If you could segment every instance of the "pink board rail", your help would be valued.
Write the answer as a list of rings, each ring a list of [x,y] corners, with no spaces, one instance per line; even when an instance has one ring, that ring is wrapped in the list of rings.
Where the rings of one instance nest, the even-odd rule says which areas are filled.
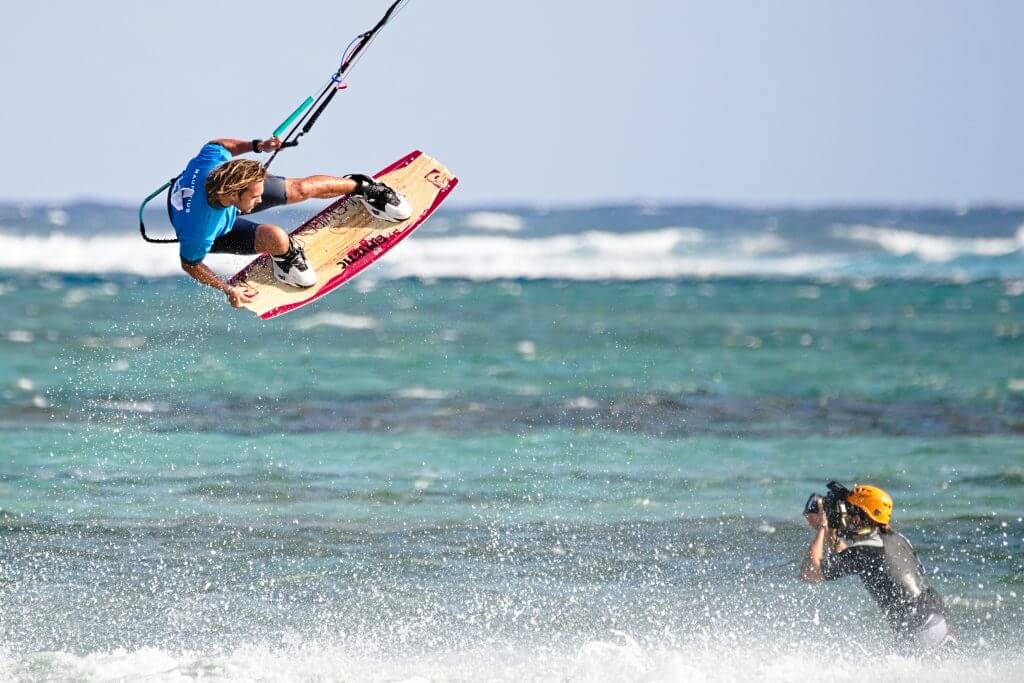
[[[389,251],[411,234],[430,217],[458,184],[458,177],[453,176],[439,189],[433,199],[415,220],[383,237],[378,237],[371,243],[363,242],[366,248],[357,250],[352,262],[331,278],[308,297],[275,307],[260,314],[260,319],[267,320],[295,310],[320,298],[348,282],[385,255]],[[349,197],[343,197],[308,220],[290,233],[295,235],[320,229],[350,201],[356,201]],[[375,177],[381,177],[407,167],[421,157],[422,152],[416,149],[378,172]],[[252,270],[267,264],[269,256],[261,255],[229,280],[231,284],[236,285],[245,282]]]

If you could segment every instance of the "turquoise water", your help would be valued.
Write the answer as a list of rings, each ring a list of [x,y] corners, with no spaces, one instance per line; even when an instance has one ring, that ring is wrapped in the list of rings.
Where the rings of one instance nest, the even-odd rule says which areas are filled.
[[[0,636],[0,671],[5,679],[138,680],[735,680],[788,680],[813,674],[860,681],[865,671],[898,679],[1008,680],[1019,667],[1024,613],[1024,297],[1012,281],[748,279],[618,281],[406,279],[361,282],[299,312],[265,323],[225,307],[221,298],[177,278],[147,279],[111,274],[0,275]],[[807,589],[794,576],[811,534],[799,514],[806,496],[830,479],[877,482],[897,499],[896,526],[911,539],[949,605],[963,645],[963,658],[940,664],[893,654],[876,608],[855,580]]]

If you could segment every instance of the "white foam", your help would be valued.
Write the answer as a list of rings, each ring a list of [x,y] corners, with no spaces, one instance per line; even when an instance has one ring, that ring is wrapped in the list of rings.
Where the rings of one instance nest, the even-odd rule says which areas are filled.
[[[417,386],[400,389],[396,394],[400,398],[419,400],[443,400],[449,396],[448,392],[441,390],[431,389]]]
[[[238,681],[271,680],[286,683],[295,681],[414,682],[479,681],[577,681],[581,683],[676,681],[738,682],[755,680],[769,683],[808,680],[860,683],[866,680],[907,681],[922,680],[957,683],[1016,680],[1023,659],[1017,652],[988,657],[970,656],[937,660],[890,655],[862,656],[853,646],[844,651],[801,646],[788,648],[756,646],[727,639],[720,643],[700,642],[677,645],[639,642],[625,634],[611,633],[606,640],[594,640],[565,651],[548,647],[539,650],[507,644],[409,655],[375,649],[368,643],[355,647],[310,643],[283,646],[249,645],[214,654],[148,648],[79,654],[52,651],[23,654],[7,650],[0,654],[0,674],[8,681],[30,673],[33,680],[140,680],[163,682],[195,680]]]
[[[305,331],[321,327],[329,327],[353,330],[375,330],[379,325],[378,321],[368,316],[361,316],[338,313],[320,313],[297,319],[291,326],[299,330]]]
[[[79,288],[77,288],[70,291],[64,298],[61,305],[66,308],[72,308],[88,300],[89,296],[86,290]]]
[[[388,273],[393,277],[469,278],[475,280],[557,278],[585,280],[619,279],[632,280],[657,278],[759,275],[790,275],[823,274],[846,263],[839,256],[800,254],[767,258],[726,253],[710,255],[695,252],[691,247],[705,238],[702,232],[691,228],[671,227],[664,229],[627,234],[596,231],[523,240],[500,236],[470,236],[434,239],[409,240],[388,257]]]
[[[373,280],[414,276],[429,282],[445,277],[478,280],[510,279],[627,280],[692,277],[832,277],[853,272],[872,261],[870,256],[835,253],[800,252],[772,232],[714,241],[700,229],[683,226],[672,226],[633,233],[599,231],[531,238],[497,234],[433,237],[426,235],[405,241],[373,268]],[[147,244],[135,235],[104,235],[88,237],[67,234],[27,235],[0,233],[0,268],[18,271],[65,273],[122,273],[154,277],[182,275],[176,247]],[[917,256],[924,265],[903,267],[895,276],[920,275],[970,278],[962,269],[937,266],[961,255],[1000,256],[1024,251],[1024,227],[1012,238],[954,238],[862,225],[833,226],[833,234],[849,241],[875,245],[887,253]],[[323,326],[368,330],[363,320],[343,317],[311,318],[293,323],[301,329]],[[252,257],[212,255],[206,261],[218,274],[228,275],[242,268]],[[70,308],[81,304],[87,293],[75,292],[68,294],[64,304]],[[1018,291],[1011,285],[1008,294]]]
[[[66,226],[69,220],[69,216],[67,212],[61,209],[50,209],[47,213],[47,219],[50,224],[57,226]]]
[[[112,283],[103,283],[101,286],[88,288],[80,287],[73,288],[67,292],[62,302],[62,307],[69,308],[73,308],[84,302],[101,297],[108,297],[116,295],[118,289],[116,285]]]
[[[738,246],[741,253],[747,256],[759,256],[764,254],[777,253],[785,250],[788,245],[782,238],[773,233],[764,233],[742,237],[739,241]]]
[[[81,236],[56,232],[43,235],[25,235],[0,233],[0,269],[34,272],[75,273],[122,273],[155,277],[182,274],[177,245],[155,245],[144,242],[141,237],[113,235]],[[250,261],[253,257],[219,256],[208,259],[208,265],[219,273],[234,273]]]
[[[1009,280],[1004,285],[1004,293],[1008,296],[1019,296],[1024,295],[1024,280]]]
[[[598,231],[530,239],[496,235],[412,239],[402,243],[373,270],[378,277],[465,278],[473,280],[551,278],[591,280],[611,279],[632,280],[657,278],[762,275],[793,276],[823,274],[844,263],[840,257],[804,254],[766,258],[755,255],[739,255],[727,251],[712,255],[696,253],[692,248],[706,241],[705,233],[695,228],[676,226],[630,234]],[[176,247],[147,244],[137,237],[105,235],[87,237],[54,233],[42,236],[0,234],[0,269],[62,273],[122,273],[156,277],[182,274]],[[252,257],[213,255],[205,261],[219,274],[228,275],[243,267]],[[317,318],[295,324],[349,326],[352,322],[343,318]]]
[[[138,349],[144,347],[147,339],[141,336],[123,337],[108,337],[87,336],[80,339],[80,344],[86,348],[95,348]]]
[[[596,401],[586,396],[580,396],[573,399],[563,402],[563,404],[566,408],[580,410],[593,410],[598,408],[601,406]]]
[[[468,227],[481,230],[496,231],[520,231],[524,226],[524,222],[522,218],[514,214],[498,212],[483,211],[479,211],[468,214],[465,218],[465,225]]]
[[[1007,255],[1021,250],[1024,246],[1024,226],[1020,227],[1013,238],[986,237],[982,238],[964,238],[926,234],[903,230],[866,225],[839,225],[833,227],[832,232],[835,236],[853,241],[875,245],[890,253],[900,256],[914,255],[924,261],[943,263],[965,255],[971,255],[991,257]]]
[[[816,300],[821,297],[822,291],[820,287],[816,286],[805,286],[797,288],[795,294],[796,298],[812,300]]]
[[[106,400],[96,403],[102,408],[109,410],[120,412],[129,412],[147,414],[155,413],[163,407],[154,402],[142,400]]]
[[[537,348],[535,342],[531,340],[522,340],[517,342],[515,346],[517,353],[527,358],[535,357]]]

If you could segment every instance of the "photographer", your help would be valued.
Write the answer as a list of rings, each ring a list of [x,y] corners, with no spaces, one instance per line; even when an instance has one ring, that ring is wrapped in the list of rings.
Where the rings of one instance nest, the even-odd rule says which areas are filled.
[[[805,507],[804,516],[816,533],[801,567],[801,578],[809,583],[833,580],[851,574],[858,574],[866,587],[883,611],[890,625],[902,641],[923,651],[930,651],[956,642],[941,598],[929,585],[923,568],[908,540],[889,527],[893,506],[892,498],[882,489],[869,485],[857,484],[850,490],[835,482],[830,482],[828,496],[813,494]]]

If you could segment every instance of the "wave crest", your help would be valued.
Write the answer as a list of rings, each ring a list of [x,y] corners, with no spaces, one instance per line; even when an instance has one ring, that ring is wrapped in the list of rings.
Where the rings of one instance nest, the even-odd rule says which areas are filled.
[[[1004,256],[1021,250],[1024,246],[1024,225],[1018,229],[1015,236],[1010,238],[983,237],[979,238],[966,238],[938,235],[932,235],[911,231],[865,225],[840,225],[833,227],[832,233],[835,237],[877,246],[889,253],[899,256],[913,255],[926,262],[945,263],[966,255],[989,257]]]
[[[829,235],[840,243],[815,246],[770,232],[741,234],[713,232],[677,225],[636,232],[596,231],[530,237],[508,234],[483,234],[440,236],[425,233],[396,247],[373,271],[377,278],[462,278],[474,280],[515,279],[624,280],[700,277],[955,277],[1017,277],[1024,269],[1005,257],[1024,253],[1024,225],[1011,237],[953,237],[861,224],[839,224],[832,227]],[[182,275],[176,246],[148,244],[132,234],[79,235],[63,231],[36,235],[0,232],[0,271],[103,274],[114,273],[154,277]],[[252,257],[213,255],[206,262],[218,273],[226,276],[242,268]],[[842,242],[869,245],[871,250],[842,247]],[[912,258],[893,265],[891,255]]]

